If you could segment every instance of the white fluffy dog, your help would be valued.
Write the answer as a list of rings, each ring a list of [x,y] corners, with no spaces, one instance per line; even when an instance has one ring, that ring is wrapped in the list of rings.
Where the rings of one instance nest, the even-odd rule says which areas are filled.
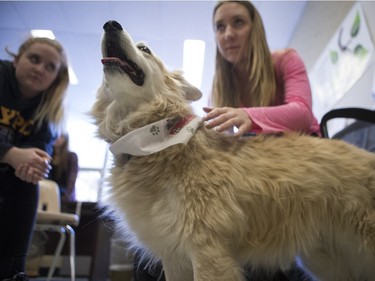
[[[290,134],[281,137],[261,136],[237,139],[206,129],[194,114],[189,101],[200,98],[201,93],[184,80],[179,73],[168,71],[160,60],[143,43],[135,44],[118,22],[110,21],[104,25],[102,44],[104,80],[91,111],[98,127],[98,135],[110,144],[116,160],[111,171],[109,196],[104,203],[124,235],[137,248],[144,248],[154,257],[161,260],[168,281],[244,281],[243,265],[247,264],[272,270],[289,267],[297,257],[304,271],[316,280],[335,281],[375,281],[375,155],[340,141]]]

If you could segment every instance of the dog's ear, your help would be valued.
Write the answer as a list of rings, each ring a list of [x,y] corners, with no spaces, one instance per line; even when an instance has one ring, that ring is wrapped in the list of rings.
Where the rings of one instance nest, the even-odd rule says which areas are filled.
[[[190,101],[195,101],[199,100],[202,96],[202,94],[200,90],[189,83],[190,82],[185,81],[186,83],[185,85],[184,83],[184,88],[186,99]]]
[[[185,96],[186,99],[190,101],[195,101],[199,100],[202,96],[202,92],[185,79],[181,71],[174,71],[170,73],[172,78],[178,80],[182,85]]]
[[[175,72],[175,78],[179,80],[182,83],[184,92],[185,94],[185,98],[190,101],[195,101],[199,100],[202,96],[202,92],[185,79],[180,72]]]

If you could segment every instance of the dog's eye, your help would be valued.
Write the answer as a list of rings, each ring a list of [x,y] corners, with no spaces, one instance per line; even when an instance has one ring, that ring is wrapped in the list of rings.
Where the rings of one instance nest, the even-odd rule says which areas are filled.
[[[146,46],[141,46],[137,47],[140,48],[138,49],[146,53],[151,54],[151,53],[150,49]]]

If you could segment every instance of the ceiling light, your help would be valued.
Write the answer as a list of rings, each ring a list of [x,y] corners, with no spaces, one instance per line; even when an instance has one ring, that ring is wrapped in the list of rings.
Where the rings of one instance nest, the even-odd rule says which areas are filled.
[[[191,40],[189,39],[184,41],[183,58],[183,65],[184,77],[192,84],[199,89],[201,87],[203,68],[204,62],[205,46],[205,42],[201,40]]]
[[[45,37],[49,38],[53,40],[56,38],[54,34],[51,30],[31,30],[31,35],[34,37]]]
[[[68,69],[69,77],[70,84],[75,85],[79,84],[78,83],[78,79],[72,67],[70,66],[72,65],[68,65]]]

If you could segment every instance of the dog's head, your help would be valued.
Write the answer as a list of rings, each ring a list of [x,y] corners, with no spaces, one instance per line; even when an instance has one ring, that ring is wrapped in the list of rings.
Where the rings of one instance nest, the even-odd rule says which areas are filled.
[[[198,100],[202,95],[200,91],[185,80],[181,74],[176,71],[172,72],[168,71],[161,60],[143,43],[135,44],[130,36],[117,21],[108,21],[103,25],[104,33],[102,39],[102,63],[104,67],[104,80],[98,91],[97,99],[90,112],[99,127],[99,136],[111,143],[133,129],[164,118],[180,116],[193,113],[188,101]]]

